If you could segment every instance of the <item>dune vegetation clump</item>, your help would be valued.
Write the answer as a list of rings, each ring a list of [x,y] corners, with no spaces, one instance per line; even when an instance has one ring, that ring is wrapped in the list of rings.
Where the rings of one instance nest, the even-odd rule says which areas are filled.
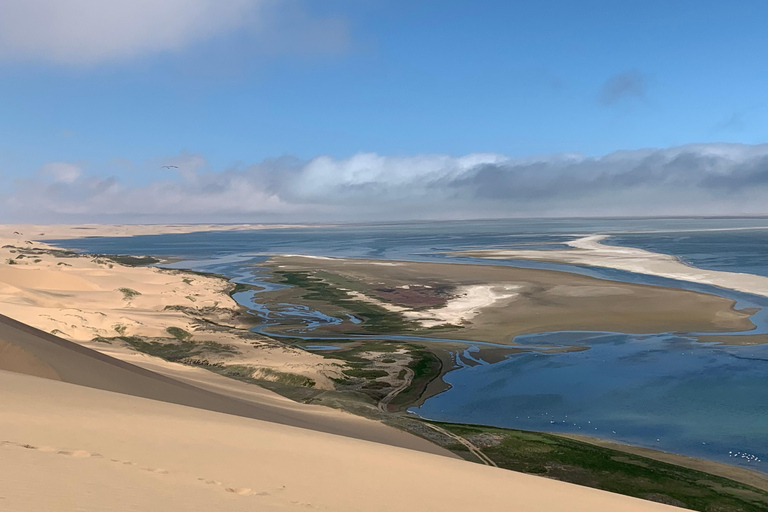
[[[129,301],[136,297],[141,295],[141,293],[137,291],[130,288],[128,288],[122,287],[124,288],[119,288],[117,291],[121,292],[123,295],[123,299],[127,301]]]
[[[184,341],[188,340],[192,338],[192,334],[185,330],[178,327],[167,327],[166,332],[175,338],[180,341]]]

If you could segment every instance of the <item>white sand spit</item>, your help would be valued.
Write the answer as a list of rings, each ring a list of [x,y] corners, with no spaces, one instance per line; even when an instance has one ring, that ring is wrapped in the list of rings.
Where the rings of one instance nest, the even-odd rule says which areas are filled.
[[[608,235],[592,235],[568,242],[572,249],[560,250],[513,250],[499,249],[460,251],[452,254],[493,259],[523,259],[611,268],[643,274],[659,276],[678,280],[712,285],[758,295],[768,296],[768,277],[749,274],[700,269],[686,265],[674,256],[656,253],[636,248],[610,246],[599,243]]]
[[[445,306],[426,310],[405,312],[404,316],[409,319],[418,321],[421,325],[427,328],[447,324],[459,325],[468,322],[485,308],[492,306],[498,302],[514,298],[521,286],[505,284],[494,284],[492,285],[476,285],[460,287],[457,291],[457,296],[448,301]]]

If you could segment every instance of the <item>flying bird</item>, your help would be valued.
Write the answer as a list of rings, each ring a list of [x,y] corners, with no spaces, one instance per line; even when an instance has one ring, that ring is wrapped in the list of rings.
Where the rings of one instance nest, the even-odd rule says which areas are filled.
[[[161,167],[164,168],[168,168],[166,169],[174,168],[178,169],[178,166],[174,165],[165,165]]]

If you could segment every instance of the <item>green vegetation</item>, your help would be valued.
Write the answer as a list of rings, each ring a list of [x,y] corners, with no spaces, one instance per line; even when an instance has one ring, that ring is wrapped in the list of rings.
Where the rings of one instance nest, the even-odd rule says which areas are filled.
[[[9,265],[14,265],[18,263],[13,259],[8,259],[6,263]]]
[[[175,362],[183,362],[189,364],[199,364],[206,365],[204,357],[211,354],[220,355],[233,355],[239,353],[234,346],[208,341],[197,343],[189,341],[171,342],[149,341],[141,337],[119,336],[118,339],[126,343],[138,351],[170,361]],[[110,340],[108,338],[97,338],[96,341]]]
[[[117,324],[113,326],[113,329],[121,336],[126,336],[127,326],[121,324]]]
[[[414,376],[410,386],[398,394],[392,401],[390,405],[394,407],[405,408],[419,400],[424,394],[431,382],[440,377],[443,368],[442,361],[433,353],[427,350],[414,348],[410,353],[413,359],[409,366],[414,371]]]
[[[305,376],[286,372],[281,372],[268,368],[260,368],[247,365],[227,365],[220,363],[211,363],[207,359],[210,355],[229,356],[237,354],[237,349],[233,346],[210,341],[198,343],[183,340],[172,342],[166,342],[132,336],[121,336],[114,338],[108,338],[98,337],[93,340],[97,342],[110,343],[115,339],[125,342],[135,350],[169,361],[195,366],[199,366],[224,376],[251,383],[260,384],[270,382],[285,386],[304,388],[312,388],[317,384],[314,380]]]
[[[410,330],[414,327],[413,323],[404,320],[400,314],[385,309],[376,305],[352,299],[346,292],[305,271],[275,271],[274,274],[280,278],[279,283],[300,288],[306,292],[300,297],[306,300],[324,301],[342,308],[365,321],[360,325],[364,331],[379,333],[402,332]]]
[[[252,285],[241,283],[234,283],[234,285],[232,289],[229,293],[231,295],[239,292],[258,289],[256,287]]]
[[[128,288],[120,288],[116,291],[122,292],[124,300],[129,301],[134,298],[141,295],[141,293],[135,290]]]
[[[131,266],[144,266],[156,264],[161,262],[161,260],[150,256],[113,255],[96,255],[99,257],[122,265]]]
[[[389,373],[383,370],[373,369],[369,370],[365,369],[352,368],[354,369],[345,370],[343,373],[348,376],[352,377],[368,379],[376,379],[382,377],[386,377]]]
[[[755,512],[768,510],[768,492],[721,477],[635,455],[550,434],[468,425],[434,422],[442,427],[469,440],[502,468],[534,474],[609,491],[707,512]],[[471,457],[464,446],[457,443],[449,448]]]
[[[175,338],[180,341],[184,341],[188,340],[192,338],[192,334],[185,330],[177,327],[167,327],[166,332]]]
[[[208,368],[213,371],[222,375],[246,382],[258,384],[263,383],[263,381],[275,382],[279,384],[287,386],[312,388],[316,385],[315,381],[302,375],[285,372],[281,372],[270,368],[259,368],[247,365],[218,365]]]

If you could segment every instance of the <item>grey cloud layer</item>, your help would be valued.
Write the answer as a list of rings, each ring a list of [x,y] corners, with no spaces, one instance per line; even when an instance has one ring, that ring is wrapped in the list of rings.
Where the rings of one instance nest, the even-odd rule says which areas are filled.
[[[17,220],[49,220],[180,221],[360,221],[428,218],[437,219],[518,216],[734,214],[768,214],[768,145],[704,144],[656,150],[623,151],[596,158],[570,154],[526,159],[512,159],[496,154],[471,154],[459,158],[443,155],[400,157],[360,154],[347,159],[320,157],[307,161],[285,157],[238,169],[210,172],[201,156],[184,156],[171,161],[180,168],[177,173],[144,186],[133,187],[122,184],[119,178],[87,175],[71,164],[53,163],[46,166],[33,178],[17,181],[11,193],[0,197],[2,215]]]
[[[91,65],[180,50],[231,32],[243,32],[250,37],[239,41],[237,47],[248,46],[241,51],[252,52],[257,50],[295,52],[337,51],[347,45],[347,33],[344,21],[337,18],[313,18],[300,8],[298,0],[0,0],[0,60],[40,61],[68,65]]]

